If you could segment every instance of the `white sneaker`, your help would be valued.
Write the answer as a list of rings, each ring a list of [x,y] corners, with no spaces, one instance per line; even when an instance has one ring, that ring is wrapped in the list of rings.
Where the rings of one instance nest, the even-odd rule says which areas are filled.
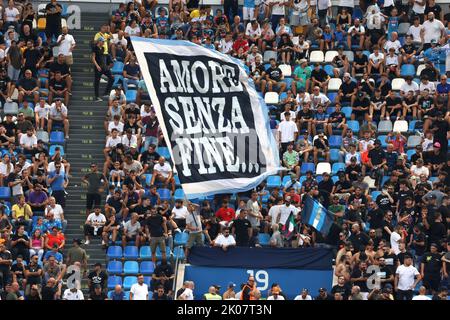
[[[105,246],[106,244],[104,240],[102,240],[102,246]]]
[[[87,245],[91,244],[90,243],[89,239],[88,241],[87,239],[84,244]]]
[[[175,233],[180,232],[181,234],[182,231],[178,228],[174,230]]]
[[[5,100],[10,103],[10,102],[14,101],[9,97]]]

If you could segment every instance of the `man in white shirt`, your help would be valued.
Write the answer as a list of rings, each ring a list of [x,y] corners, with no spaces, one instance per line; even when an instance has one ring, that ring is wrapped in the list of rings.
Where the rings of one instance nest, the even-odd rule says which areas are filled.
[[[106,159],[108,159],[109,152],[115,147],[120,143],[122,142],[122,140],[117,129],[115,128],[114,127],[111,131],[111,136],[107,138],[104,151],[103,150]]]
[[[34,133],[32,128],[28,128],[26,134],[22,134],[20,137],[20,145],[23,149],[25,154],[30,154],[30,156],[33,152],[33,150],[37,148],[37,138]]]
[[[49,114],[50,110],[50,105],[46,103],[45,97],[41,96],[40,99],[39,104],[36,105],[34,109],[35,118],[35,122],[37,126],[37,130],[44,130],[45,124],[45,123],[48,119]]]
[[[171,166],[167,163],[164,157],[160,157],[157,164],[154,165],[154,169],[151,181],[150,185],[151,184],[152,185],[157,181],[162,182],[164,187],[167,188],[170,183],[172,186],[172,192],[176,191],[175,190],[175,181],[173,177],[173,174]]]
[[[106,217],[101,213],[101,209],[99,205],[94,208],[94,213],[91,213],[87,218],[84,227],[85,241],[85,245],[89,245],[90,241],[90,236],[101,236],[102,234],[104,224],[105,225],[106,221]]]
[[[290,112],[285,112],[284,115],[285,116],[285,120],[280,122],[280,123],[277,130],[278,132],[278,140],[281,145],[282,150],[282,154],[286,151],[288,146],[290,143],[294,143],[297,138],[298,134],[298,129],[296,123],[290,120],[291,115]]]
[[[398,33],[396,32],[392,32],[391,35],[391,39],[386,41],[384,48],[385,50],[385,52],[387,55],[391,47],[395,49],[395,54],[399,54],[399,50],[402,46],[399,40],[398,39]]]
[[[271,295],[266,299],[269,300],[285,300],[285,298],[281,295],[280,294],[280,289],[277,287],[273,287],[271,291]]]
[[[445,37],[445,28],[442,22],[436,19],[433,12],[429,12],[428,15],[428,20],[424,22],[422,26],[423,28],[424,46],[424,50],[429,48],[430,46],[431,48],[431,41],[434,40],[438,43],[441,37]]]
[[[76,45],[75,41],[72,35],[68,34],[68,28],[66,27],[62,27],[62,34],[58,37],[57,42],[58,47],[59,45],[59,54],[63,54],[65,57],[65,61],[68,66],[71,66],[73,63],[72,51],[73,51]]]
[[[234,238],[230,233],[230,229],[228,228],[224,228],[223,233],[218,235],[216,239],[214,241],[214,247],[218,247],[222,248],[223,251],[227,251],[228,248],[236,246],[236,242]]]
[[[392,233],[391,232],[390,238],[390,242],[392,250],[393,251],[395,255],[397,255],[401,252],[399,248],[400,243],[403,239],[403,228],[401,225],[397,225]]]
[[[397,300],[411,300],[413,296],[413,291],[417,284],[422,278],[419,272],[412,264],[412,259],[411,255],[407,254],[404,257],[404,264],[398,267],[396,271],[394,284],[394,288],[397,293]]]
[[[49,203],[45,209],[45,215],[48,216],[49,214],[53,214],[54,219],[60,221],[62,225],[63,230],[63,233],[66,228],[67,224],[67,220],[64,219],[64,211],[61,205],[60,205],[56,203],[56,199],[53,197],[49,197]]]
[[[144,276],[140,273],[137,277],[138,282],[132,285],[130,292],[129,300],[148,300],[148,288],[147,284],[144,283]]]
[[[75,287],[71,289],[66,289],[64,292],[62,300],[84,300],[84,297],[83,292]]]
[[[405,81],[402,85],[400,89],[400,93],[402,97],[403,96],[406,95],[409,91],[413,91],[415,95],[419,93],[419,85],[414,81],[412,76],[407,76],[405,77]]]
[[[175,206],[173,208],[171,212],[172,214],[171,218],[174,220],[178,227],[184,228],[186,223],[186,219],[189,214],[187,207],[183,205],[183,200],[179,199],[178,198],[175,202]]]
[[[291,213],[296,217],[298,215],[299,209],[295,207],[295,206],[291,204],[291,199],[288,195],[285,200],[285,205],[281,206],[280,208],[279,215],[276,219],[275,223],[279,224],[284,226]]]
[[[419,289],[419,295],[414,296],[412,299],[413,300],[423,300],[428,301],[433,300],[430,297],[426,296],[426,288],[423,286],[422,285]]]
[[[308,293],[308,289],[303,289],[301,295],[297,295],[294,299],[295,300],[303,300],[305,301],[312,300],[312,298]]]
[[[373,48],[374,52],[369,55],[368,73],[370,74],[373,72],[379,73],[379,74],[383,73],[383,69],[384,55],[383,53],[379,52],[379,48],[376,44]]]
[[[413,38],[413,43],[418,44],[422,44],[423,40],[423,34],[422,29],[423,31],[423,27],[420,23],[420,18],[417,16],[416,16],[413,21],[413,25],[410,26],[407,32],[407,35],[411,35]]]

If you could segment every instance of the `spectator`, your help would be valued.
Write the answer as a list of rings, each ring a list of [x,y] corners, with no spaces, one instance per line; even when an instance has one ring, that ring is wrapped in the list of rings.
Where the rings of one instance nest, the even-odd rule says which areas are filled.
[[[138,282],[132,285],[130,292],[129,300],[148,300],[149,296],[148,288],[147,284],[144,283],[144,277],[142,274],[138,274],[137,278]]]

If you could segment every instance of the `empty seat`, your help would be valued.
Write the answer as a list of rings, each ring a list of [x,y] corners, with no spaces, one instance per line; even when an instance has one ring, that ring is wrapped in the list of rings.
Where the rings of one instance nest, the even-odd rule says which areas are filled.
[[[339,149],[330,149],[330,160],[332,163],[340,161],[339,160]]]
[[[108,259],[121,259],[123,255],[122,248],[123,247],[117,246],[110,246],[109,248],[108,246],[107,255]]]
[[[157,152],[160,156],[165,158],[166,159],[170,159],[171,157],[170,151],[168,147],[158,147],[156,151],[157,151]]]
[[[143,261],[142,263],[141,261],[139,268],[139,272],[143,274],[144,275],[149,275],[153,274],[155,267],[154,268],[154,263],[151,261]]]
[[[175,174],[173,177],[174,177],[175,183],[176,186],[179,187],[181,186],[181,183],[178,175]]]
[[[348,121],[347,122],[348,128],[352,130],[354,132],[359,132],[359,127],[360,129],[359,122],[355,120],[350,120]]]
[[[331,167],[330,163],[326,162],[321,162],[317,164],[316,173],[316,175],[320,175],[324,173],[331,173]]]
[[[8,187],[0,187],[0,199],[5,200],[9,200],[11,196],[10,188]]]
[[[109,261],[107,266],[107,270],[108,274],[121,274],[123,270],[122,267],[122,262],[120,261]]]
[[[144,174],[145,180],[146,185],[149,186],[150,186],[152,177],[152,174]]]
[[[331,171],[333,175],[337,174],[340,171],[345,171],[345,163],[339,162],[332,164],[332,171]]]
[[[279,176],[269,176],[267,179],[267,188],[273,188],[280,187],[281,185],[281,177]]]
[[[340,148],[342,144],[342,137],[338,135],[331,135],[329,138],[329,144],[330,148]]]
[[[408,122],[405,120],[398,120],[394,122],[393,131],[396,132],[407,132],[408,130]]]
[[[377,191],[372,191],[370,195],[371,195],[372,200],[374,200],[374,202],[381,193],[381,191],[379,191],[375,190]]]
[[[405,82],[406,81],[402,78],[394,78],[392,81],[391,85],[393,90],[396,91],[400,91],[400,90],[402,86]]]
[[[151,250],[149,246],[142,246],[139,251],[140,260],[141,259],[151,259]]]
[[[269,246],[270,244],[270,235],[265,233],[259,233],[258,236],[259,244],[262,246]]]
[[[334,67],[331,65],[328,64],[324,66],[324,70],[330,77],[334,77]]]
[[[122,277],[114,275],[110,275],[108,278],[107,283],[107,288],[110,289],[114,289],[116,285],[122,285]]]
[[[338,91],[342,83],[342,80],[339,78],[331,78],[328,83],[328,90],[333,91]]]
[[[315,50],[317,51],[312,51],[310,54],[310,63],[320,63],[324,62],[324,53],[321,51],[319,50]]]
[[[338,52],[333,50],[330,50],[326,52],[324,60],[327,64],[327,62],[332,62],[334,58],[334,57],[338,55]]]
[[[381,133],[388,133],[392,131],[393,125],[392,127],[392,122],[389,120],[383,120],[379,122],[378,127],[378,132]]]
[[[134,103],[136,101],[137,95],[137,90],[127,90],[126,95],[125,94],[127,103]]]
[[[156,259],[158,260],[162,260],[162,253],[159,246],[158,248],[157,246],[156,253]],[[166,246],[166,259],[169,259],[171,255],[170,247]]]
[[[139,273],[139,266],[138,262],[134,261],[126,261],[123,269],[125,274],[133,275]]]
[[[116,61],[114,64],[112,69],[111,70],[112,74],[120,74],[120,76],[123,72],[124,67],[124,63],[119,61]]]
[[[354,55],[353,51],[344,51],[344,55],[347,56],[349,63],[352,63],[354,60]]]
[[[292,73],[292,70],[290,65],[284,64],[280,64],[279,67],[282,72],[282,74],[286,77],[290,77]]]
[[[47,131],[41,130],[39,130],[36,132],[36,136],[37,140],[41,140],[45,143],[49,143],[49,135]]]
[[[123,281],[123,288],[126,290],[130,290],[133,284],[137,283],[137,277],[135,276],[126,276]]]
[[[135,246],[126,246],[124,250],[124,255],[123,255],[125,259],[132,259],[130,260],[136,259],[139,257],[138,252],[138,248]]]
[[[189,234],[185,232],[179,232],[175,233],[174,241],[174,245],[177,246],[185,246],[187,243],[189,236]]]
[[[49,140],[50,144],[64,144],[65,142],[64,132],[58,131],[54,131],[50,133],[50,135]]]
[[[184,200],[186,197],[184,192],[183,189],[176,189],[174,195],[174,199],[177,200]]]
[[[183,260],[185,259],[185,253],[183,248],[181,247],[175,247],[173,253],[173,257],[174,259]]]
[[[279,96],[277,92],[266,92],[264,98],[265,103],[268,104],[278,104],[279,102]]]
[[[407,147],[409,148],[413,148],[418,145],[421,144],[422,140],[423,139],[419,136],[416,135],[412,135],[408,137],[407,143]]]
[[[304,174],[308,171],[310,171],[314,173],[315,171],[315,167],[314,163],[312,163],[304,162],[303,164],[302,162],[301,169],[301,174]]]
[[[407,157],[407,158],[410,162],[412,155],[416,153],[414,149],[410,149],[406,151]]]
[[[401,66],[400,73],[402,77],[410,76],[414,76],[416,73],[416,71],[414,65],[410,64],[405,64]]]
[[[171,193],[169,189],[162,188],[158,188],[160,189],[157,189],[157,193],[159,194],[162,201],[167,200],[171,200]]]

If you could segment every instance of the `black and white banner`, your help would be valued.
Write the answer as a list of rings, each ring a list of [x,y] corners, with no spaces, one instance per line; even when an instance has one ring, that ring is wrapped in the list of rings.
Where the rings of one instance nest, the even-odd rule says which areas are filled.
[[[175,167],[174,171],[178,174],[183,190],[188,198],[195,198],[218,193],[229,193],[245,191],[253,188],[268,176],[276,174],[280,167],[278,149],[269,126],[268,111],[264,102],[250,83],[245,70],[237,60],[217,52],[186,41],[163,40],[132,37],[132,42],[147,87]]]

